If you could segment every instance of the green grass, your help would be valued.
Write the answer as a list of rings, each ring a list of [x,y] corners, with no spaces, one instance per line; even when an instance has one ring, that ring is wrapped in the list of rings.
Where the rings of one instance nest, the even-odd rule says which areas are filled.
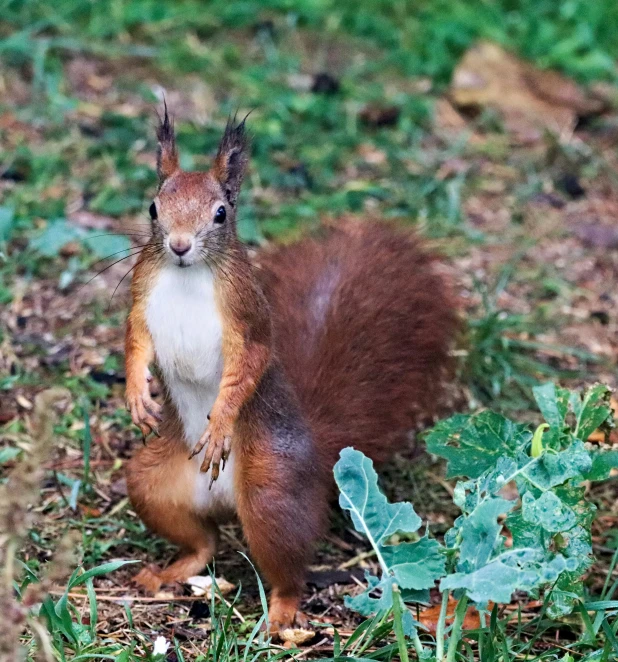
[[[118,558],[161,560],[173,553],[167,544],[146,533],[117,486],[131,443],[139,443],[123,406],[122,330],[127,302],[123,289],[109,302],[121,273],[87,282],[109,263],[99,260],[128,246],[126,237],[100,235],[141,227],[157,182],[153,167],[155,114],[164,88],[176,122],[184,167],[207,168],[228,115],[253,109],[248,123],[253,136],[252,163],[240,204],[240,232],[247,242],[286,241],[343,214],[390,218],[419,229],[447,258],[475,275],[466,289],[465,332],[459,350],[465,404],[522,413],[530,407],[530,387],[546,378],[588,380],[606,368],[581,347],[571,347],[559,337],[566,310],[581,296],[569,273],[533,253],[539,238],[530,225],[528,205],[568,171],[590,186],[601,177],[611,189],[612,157],[600,146],[544,138],[543,149],[513,149],[497,115],[489,111],[470,123],[468,132],[455,141],[434,130],[435,109],[463,52],[478,39],[492,39],[543,67],[554,67],[582,83],[617,83],[618,5],[612,0],[428,0],[352,2],[348,0],[214,0],[210,2],[159,0],[0,0],[0,55],[3,89],[0,107],[0,398],[19,413],[1,427],[0,472],[28,456],[31,446],[27,409],[15,404],[17,393],[30,400],[39,389],[60,383],[71,391],[72,401],[55,422],[57,446],[41,489],[41,517],[25,541],[22,557],[34,574],[43,576],[66,530],[79,531],[75,563],[88,569]],[[99,603],[98,627],[84,615],[96,607],[88,596],[68,609],[77,631],[77,642],[57,632],[56,658],[99,656],[130,661],[151,655],[154,633],[176,617],[187,620],[188,606],[171,602],[155,608],[150,622],[138,605],[108,613],[109,603]],[[250,566],[231,552],[221,563],[226,576],[247,578],[237,604],[248,621],[243,627],[219,601],[198,626],[199,651],[178,640],[176,659],[249,660],[286,654],[251,633],[263,612]],[[488,614],[484,627],[470,633],[461,660],[557,659],[564,651],[530,645],[533,636],[545,642],[569,627],[546,618],[542,611],[508,623],[503,613]],[[406,499],[405,490],[423,491],[422,505],[436,531],[447,529],[453,513],[443,508],[449,485],[437,475],[442,469],[403,457],[385,470],[387,488]],[[317,656],[391,659],[399,653],[391,621],[348,622]],[[511,169],[500,202],[508,217],[506,228],[477,223],[465,204],[476,197],[488,208],[496,201],[482,187],[496,178],[487,166]],[[365,108],[397,109],[393,123],[378,127],[363,119]],[[326,71],[339,85],[333,93],[311,92],[312,76]],[[104,223],[104,229],[84,228],[74,220],[79,212]],[[601,620],[592,619],[589,637],[611,639]],[[333,566],[345,560],[327,544],[321,551]],[[109,581],[127,584],[131,572],[120,569]],[[341,517],[335,530],[355,549]],[[615,585],[609,585],[600,599],[615,600]],[[503,244],[509,248],[508,257],[493,257]],[[101,576],[93,588],[109,588]],[[485,141],[469,140],[475,130]],[[562,241],[558,231],[547,242]],[[487,263],[469,256],[488,255]],[[78,246],[69,255],[67,241]]]

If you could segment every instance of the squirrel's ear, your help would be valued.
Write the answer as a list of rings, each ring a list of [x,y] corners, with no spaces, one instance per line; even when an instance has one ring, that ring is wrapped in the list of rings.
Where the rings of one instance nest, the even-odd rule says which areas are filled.
[[[215,177],[221,184],[224,189],[227,200],[231,205],[235,206],[249,158],[249,139],[245,127],[245,118],[239,123],[235,125],[235,118],[228,121],[214,161],[212,171]]]
[[[179,164],[174,131],[173,122],[169,116],[167,106],[164,100],[164,117],[159,122],[157,129],[158,146],[157,159],[157,169],[160,181],[162,182],[179,169]]]

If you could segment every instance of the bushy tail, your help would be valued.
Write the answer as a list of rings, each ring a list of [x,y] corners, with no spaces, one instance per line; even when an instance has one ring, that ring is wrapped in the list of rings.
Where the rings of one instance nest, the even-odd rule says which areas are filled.
[[[332,467],[342,447],[352,445],[377,461],[383,460],[405,443],[407,433],[421,420],[434,414],[439,406],[444,378],[450,365],[449,351],[457,326],[455,307],[443,279],[436,273],[434,257],[423,251],[415,236],[384,223],[347,222],[318,239],[308,239],[261,254],[258,259],[263,284],[272,308],[276,348],[288,378],[295,389],[310,423],[325,466]]]

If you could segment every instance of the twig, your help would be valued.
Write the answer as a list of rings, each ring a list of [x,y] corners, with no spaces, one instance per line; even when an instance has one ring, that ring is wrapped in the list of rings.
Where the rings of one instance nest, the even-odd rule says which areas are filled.
[[[369,551],[363,552],[359,554],[351,559],[339,565],[338,568],[340,570],[344,570],[350,567],[357,565],[361,561],[375,556],[375,550],[371,550]]]
[[[106,602],[119,603],[133,602],[152,603],[187,602],[191,602],[203,600],[204,596],[188,596],[160,597],[124,596],[114,596],[97,594],[97,600]],[[67,597],[74,598],[88,599],[86,593],[76,593],[70,592]],[[58,591],[50,591],[50,595],[64,595],[64,592]]]
[[[294,656],[294,659],[300,659],[321,646],[326,643],[329,643],[329,639],[326,637],[320,641],[312,646],[302,650],[299,654]]]

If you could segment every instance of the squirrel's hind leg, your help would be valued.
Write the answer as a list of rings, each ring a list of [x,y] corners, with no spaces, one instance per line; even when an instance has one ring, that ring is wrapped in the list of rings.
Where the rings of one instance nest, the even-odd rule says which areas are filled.
[[[191,577],[200,573],[211,561],[214,555],[214,549],[204,540],[204,545],[184,552],[174,563],[162,570],[152,564],[142,569],[133,579],[134,583],[148,591],[155,593],[164,585],[187,581]],[[214,536],[218,537],[215,529]]]
[[[314,546],[322,531],[327,501],[321,485],[315,478],[315,470],[305,462],[297,462],[295,458],[283,457],[269,450],[270,443],[252,440],[252,452],[240,453],[242,486],[237,495],[238,513],[251,554],[262,574],[270,585],[271,593],[269,604],[269,623],[271,635],[276,635],[291,627],[307,625],[307,618],[300,610],[300,604],[305,586],[306,569],[314,550]]]
[[[163,570],[151,564],[144,568],[134,577],[134,582],[151,592],[157,592],[162,585],[185,581],[190,577],[199,573],[211,562],[216,551],[218,540],[218,528],[215,522],[198,514],[195,510],[194,501],[195,487],[199,466],[187,460],[187,449],[183,443],[166,437],[152,439],[133,456],[127,466],[127,487],[130,500],[135,510],[148,528],[181,548],[181,557]]]

